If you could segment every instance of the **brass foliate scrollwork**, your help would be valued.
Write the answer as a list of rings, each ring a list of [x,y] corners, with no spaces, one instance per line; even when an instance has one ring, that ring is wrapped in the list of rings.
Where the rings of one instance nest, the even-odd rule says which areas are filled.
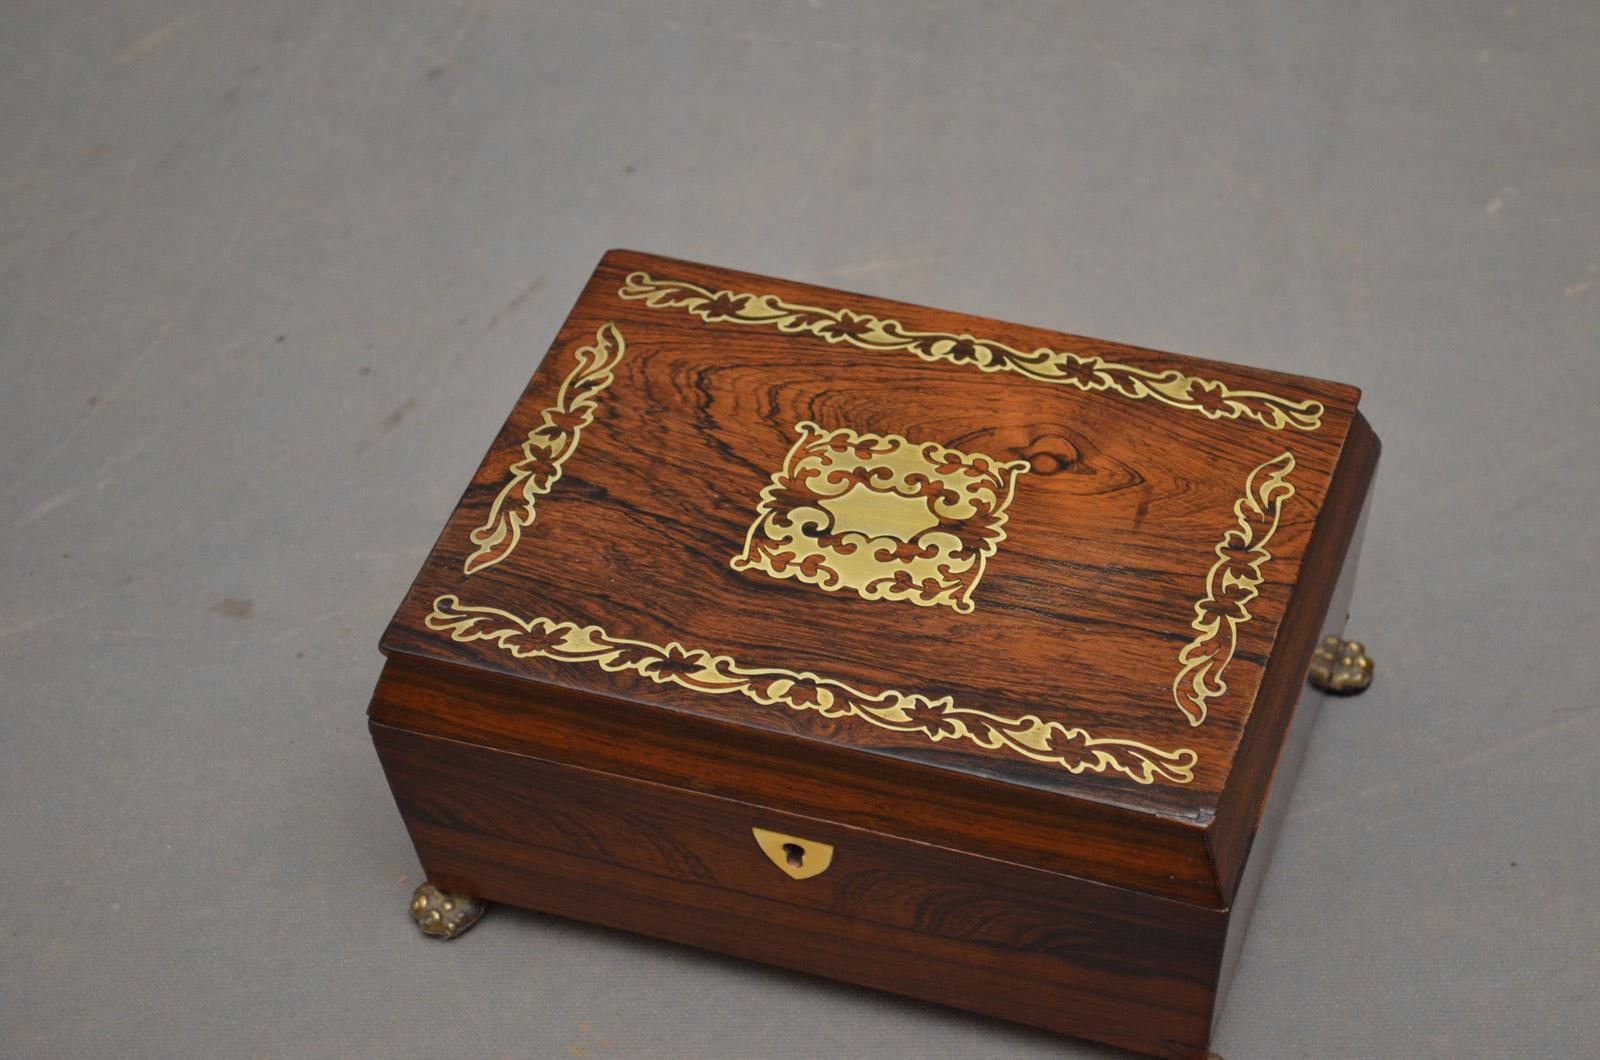
[[[1295,400],[1263,391],[1235,389],[1219,381],[1189,375],[1177,369],[1153,370],[1108,360],[1097,355],[1078,354],[1041,347],[1030,352],[968,334],[912,330],[896,320],[843,309],[830,309],[786,303],[775,295],[707,289],[681,280],[660,279],[638,270],[627,276],[618,296],[656,309],[681,309],[706,322],[726,322],[771,327],[785,334],[809,334],[834,344],[846,343],[865,350],[909,352],[924,360],[971,365],[984,372],[1011,372],[1042,382],[1063,385],[1087,392],[1108,392],[1133,400],[1150,399],[1173,407],[1197,412],[1211,420],[1249,419],[1271,430],[1292,429],[1318,431],[1325,408],[1316,400]]]
[[[477,547],[464,562],[463,573],[470,575],[503,561],[517,546],[523,532],[535,522],[535,498],[549,493],[561,476],[563,465],[577,448],[583,430],[592,423],[600,396],[613,381],[613,370],[627,350],[624,338],[613,322],[599,328],[594,343],[575,350],[576,365],[563,380],[554,405],[542,411],[540,423],[529,432],[521,447],[522,456],[508,467],[509,478],[492,503],[484,524],[471,532],[468,540]]]
[[[933,442],[917,444],[893,434],[859,434],[851,429],[828,430],[803,421],[796,428],[798,439],[760,496],[756,520],[748,532],[743,551],[730,562],[733,569],[806,582],[828,591],[852,591],[867,600],[904,600],[923,606],[947,606],[964,615],[974,610],[972,598],[987,561],[1002,541],[1016,477],[1030,469],[1026,461],[1000,461],[980,454],[964,453]]]
[[[1256,467],[1247,478],[1244,494],[1234,505],[1236,525],[1225,532],[1213,551],[1217,558],[1207,574],[1205,595],[1195,604],[1192,628],[1197,634],[1179,653],[1180,670],[1173,683],[1174,701],[1193,725],[1200,725],[1206,717],[1208,701],[1224,694],[1228,687],[1222,676],[1237,651],[1239,628],[1252,618],[1248,605],[1258,596],[1263,580],[1263,566],[1272,558],[1267,546],[1279,526],[1283,504],[1297,492],[1287,478],[1296,466],[1293,455],[1287,452]]]
[[[614,637],[599,626],[585,626],[541,617],[523,618],[498,608],[464,605],[455,595],[441,595],[435,600],[425,625],[461,643],[486,642],[517,658],[539,657],[566,663],[596,665],[608,672],[633,672],[659,684],[670,684],[708,694],[739,694],[761,705],[780,705],[833,718],[853,718],[890,731],[918,734],[935,743],[953,739],[985,750],[1004,751],[1061,768],[1073,774],[1115,772],[1143,785],[1160,780],[1181,784],[1191,783],[1198,757],[1193,749],[1163,750],[1133,740],[1092,736],[1086,730],[1030,715],[1011,717],[956,705],[949,695],[936,698],[888,690],[872,694],[813,673],[744,666],[731,658],[674,642],[663,645]]]

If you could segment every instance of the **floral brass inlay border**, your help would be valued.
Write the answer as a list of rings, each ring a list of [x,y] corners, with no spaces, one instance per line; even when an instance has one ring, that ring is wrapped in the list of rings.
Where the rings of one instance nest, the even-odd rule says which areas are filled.
[[[1272,558],[1267,546],[1279,525],[1282,505],[1297,492],[1287,478],[1296,466],[1292,453],[1286,452],[1254,468],[1247,478],[1243,495],[1233,506],[1238,527],[1228,529],[1214,549],[1217,559],[1206,576],[1206,593],[1194,606],[1193,630],[1198,634],[1178,655],[1181,668],[1173,684],[1174,701],[1194,726],[1205,721],[1208,701],[1228,691],[1222,674],[1237,650],[1238,629],[1252,617],[1248,605],[1258,596],[1263,580],[1262,567]]]
[[[484,524],[471,532],[468,540],[478,548],[464,562],[464,573],[469,575],[503,561],[516,547],[523,531],[535,521],[535,497],[547,494],[562,475],[562,467],[578,445],[583,429],[592,423],[599,396],[613,382],[613,369],[627,352],[624,338],[613,322],[600,326],[594,343],[575,350],[576,365],[563,381],[554,406],[543,410],[540,425],[531,430],[523,443],[521,458],[509,466],[510,478],[494,500]]]
[[[742,553],[731,560],[732,569],[757,571],[778,579],[797,579],[828,591],[853,591],[866,600],[899,599],[923,606],[947,605],[963,615],[973,611],[972,597],[988,559],[1005,538],[1004,527],[1016,477],[1031,467],[1026,461],[998,461],[984,455],[956,451],[934,442],[914,443],[896,434],[860,434],[848,428],[829,431],[808,421],[796,425],[799,437],[762,493]]]
[[[774,327],[785,334],[810,334],[832,343],[844,342],[869,351],[910,351],[923,360],[971,364],[986,372],[1011,371],[1039,381],[1069,386],[1085,392],[1111,391],[1129,399],[1151,399],[1176,408],[1197,411],[1210,420],[1247,418],[1275,431],[1288,427],[1306,431],[1318,431],[1325,408],[1318,400],[1296,401],[1261,391],[1232,389],[1223,382],[1187,375],[1175,368],[1158,371],[1042,347],[1029,353],[998,342],[964,334],[912,331],[896,320],[840,309],[834,310],[786,303],[774,295],[712,290],[681,280],[658,279],[641,270],[629,274],[618,293],[621,298],[640,301],[652,308],[680,308],[707,322],[722,321]]]
[[[890,731],[919,734],[934,743],[958,739],[985,750],[1006,750],[1035,761],[1055,765],[1072,773],[1113,771],[1143,785],[1159,779],[1180,784],[1191,783],[1198,756],[1191,748],[1164,751],[1136,741],[1092,736],[1084,730],[1026,715],[1014,718],[954,705],[950,695],[935,699],[891,690],[871,694],[812,673],[743,666],[731,658],[672,642],[664,646],[614,637],[601,628],[539,617],[522,618],[498,608],[464,605],[452,594],[438,596],[425,622],[429,629],[448,634],[456,643],[489,642],[516,658],[540,657],[571,664],[593,663],[608,672],[634,672],[658,684],[670,684],[708,694],[738,694],[764,706],[780,704],[795,710],[814,711],[828,718],[854,718]]]

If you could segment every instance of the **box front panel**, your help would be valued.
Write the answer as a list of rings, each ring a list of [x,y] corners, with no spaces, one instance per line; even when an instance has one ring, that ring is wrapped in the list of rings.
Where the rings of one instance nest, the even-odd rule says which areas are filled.
[[[483,897],[680,942],[1162,1055],[1202,1055],[1228,914],[727,799],[674,789],[374,724],[374,740],[426,872],[438,883]]]

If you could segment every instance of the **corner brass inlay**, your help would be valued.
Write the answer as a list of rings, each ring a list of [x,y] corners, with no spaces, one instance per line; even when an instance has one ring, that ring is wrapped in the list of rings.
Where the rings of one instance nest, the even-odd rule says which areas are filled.
[[[935,699],[891,690],[871,694],[812,673],[743,666],[731,658],[672,642],[664,646],[614,637],[598,626],[583,626],[542,617],[522,618],[497,608],[463,605],[455,595],[438,596],[424,624],[462,644],[485,640],[516,658],[540,657],[571,664],[594,664],[608,672],[634,672],[658,684],[670,684],[707,694],[739,694],[763,706],[779,704],[795,710],[814,711],[828,718],[853,718],[890,731],[918,734],[935,743],[947,740],[965,741],[983,750],[1009,752],[1074,773],[1115,771],[1142,785],[1160,779],[1179,784],[1190,783],[1199,756],[1189,748],[1167,751],[1131,740],[1092,736],[1083,729],[1028,715],[1014,718],[955,705],[949,695]]]
[[[1252,617],[1247,605],[1256,598],[1263,580],[1262,568],[1272,557],[1266,546],[1278,528],[1283,504],[1297,492],[1287,477],[1295,468],[1295,459],[1289,451],[1254,468],[1247,479],[1243,496],[1233,505],[1238,527],[1227,530],[1213,551],[1218,558],[1207,574],[1205,595],[1195,604],[1192,628],[1198,634],[1178,655],[1181,668],[1173,684],[1174,701],[1194,726],[1205,721],[1208,701],[1228,691],[1222,674],[1237,650],[1238,628]]]
[[[812,878],[827,870],[831,865],[834,849],[831,845],[771,831],[753,826],[752,833],[758,846],[772,863],[792,879],[801,880]]]
[[[1010,371],[1036,380],[1069,386],[1085,392],[1110,391],[1132,400],[1149,399],[1177,408],[1199,412],[1210,420],[1247,418],[1275,431],[1288,427],[1306,431],[1318,431],[1326,407],[1315,399],[1298,401],[1261,391],[1233,389],[1221,382],[1188,375],[1175,368],[1159,371],[1042,347],[1029,353],[996,341],[965,334],[912,331],[896,320],[840,309],[834,310],[786,303],[775,295],[710,290],[685,281],[655,278],[641,270],[629,274],[618,293],[622,299],[637,300],[652,308],[680,308],[706,322],[724,321],[773,327],[786,334],[810,334],[832,343],[844,342],[869,351],[909,351],[924,360],[971,364],[985,372]]]
[[[731,560],[732,569],[757,571],[778,579],[797,579],[828,591],[853,591],[865,599],[903,599],[922,606],[946,605],[963,614],[973,612],[972,596],[988,559],[1005,537],[1004,526],[1016,476],[1030,469],[1026,461],[1001,462],[980,454],[965,453],[934,443],[913,443],[898,435],[859,434],[849,429],[828,431],[809,421],[796,425],[799,437],[761,496],[742,553]]]
[[[574,354],[577,364],[563,381],[554,406],[543,410],[540,424],[529,432],[522,446],[522,457],[509,466],[510,478],[494,500],[484,525],[472,531],[468,539],[478,548],[464,562],[464,573],[469,575],[500,562],[516,548],[522,534],[535,520],[535,497],[547,494],[562,475],[562,466],[577,447],[583,429],[592,423],[600,394],[613,382],[613,369],[626,352],[625,341],[614,323],[606,323],[599,328],[594,344],[578,348]]]

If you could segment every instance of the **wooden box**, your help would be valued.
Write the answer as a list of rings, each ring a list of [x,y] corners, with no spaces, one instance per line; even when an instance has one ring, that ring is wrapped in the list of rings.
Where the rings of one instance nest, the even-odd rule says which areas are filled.
[[[607,253],[472,480],[382,641],[388,659],[368,712],[377,751],[428,878],[412,909],[425,928],[444,935],[469,922],[478,898],[574,917],[1166,1056],[1204,1054],[1267,845],[1318,702],[1307,672],[1334,689],[1361,686],[1371,667],[1342,637],[1359,524],[1380,448],[1348,386],[1156,352],[620,250]]]

